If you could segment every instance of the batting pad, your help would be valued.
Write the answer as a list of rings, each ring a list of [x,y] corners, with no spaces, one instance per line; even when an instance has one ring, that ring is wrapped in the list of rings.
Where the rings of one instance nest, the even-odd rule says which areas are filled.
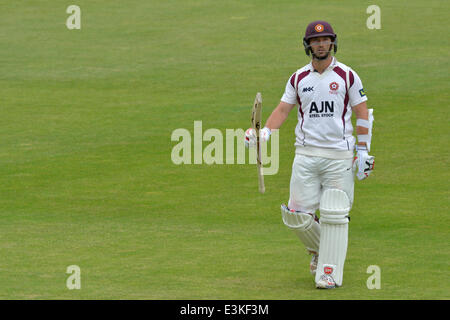
[[[284,224],[292,230],[298,237],[305,246],[308,251],[315,254],[319,252],[320,236],[320,224],[315,220],[313,215],[294,210],[290,210],[284,203],[281,207],[282,219]]]
[[[315,280],[316,284],[324,274],[331,276],[334,280],[337,286],[342,286],[344,265],[346,256],[348,241],[348,213],[350,210],[350,201],[347,195],[344,191],[336,189],[329,189],[324,191],[320,201],[320,222],[321,228],[319,257]]]

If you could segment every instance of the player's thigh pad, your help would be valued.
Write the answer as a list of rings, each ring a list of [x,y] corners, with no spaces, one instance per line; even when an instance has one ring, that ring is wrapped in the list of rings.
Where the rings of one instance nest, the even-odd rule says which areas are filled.
[[[290,196],[288,204],[289,208],[304,212],[310,212],[314,213],[319,207],[319,203],[321,192],[321,182],[318,167],[319,158],[310,157],[302,155],[296,154],[293,163],[290,184]]]
[[[321,228],[319,257],[315,280],[317,283],[324,274],[332,276],[337,286],[342,286],[344,264],[347,250],[348,240],[348,215],[351,205],[349,198],[344,191],[337,189],[326,189],[323,193],[320,202],[320,224]]]
[[[347,195],[349,199],[351,204],[353,203],[354,193],[354,179],[353,166],[352,159],[337,160],[331,159],[323,159],[321,163],[322,167],[321,174],[321,183],[323,187],[323,190],[330,189],[338,189],[344,191]]]
[[[305,246],[308,251],[315,253],[319,253],[320,235],[320,226],[312,214],[302,212],[288,209],[289,208],[282,204],[281,209],[283,223],[292,230],[295,231],[294,232]]]

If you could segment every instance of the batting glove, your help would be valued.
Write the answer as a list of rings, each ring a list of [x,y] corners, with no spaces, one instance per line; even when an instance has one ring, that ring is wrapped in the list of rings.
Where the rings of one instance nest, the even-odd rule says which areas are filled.
[[[247,148],[255,146],[257,141],[256,132],[253,128],[250,128],[245,131],[245,145]],[[265,127],[264,128],[260,130],[260,142],[264,142],[269,140],[271,134],[271,130],[269,128]]]
[[[358,166],[358,170],[356,174],[358,180],[362,180],[367,178],[373,170],[374,168],[374,156],[372,156],[368,155],[367,149],[365,146],[361,146],[357,145],[356,147],[357,153],[355,161],[356,161]]]

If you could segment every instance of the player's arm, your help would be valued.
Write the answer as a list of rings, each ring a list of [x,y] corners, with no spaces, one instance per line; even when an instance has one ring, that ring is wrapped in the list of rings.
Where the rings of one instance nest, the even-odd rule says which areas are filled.
[[[288,116],[291,110],[294,108],[295,104],[291,104],[281,101],[280,102],[278,106],[277,106],[267,120],[265,124],[265,127],[269,128],[270,130],[279,129]]]
[[[268,141],[272,130],[280,128],[283,122],[284,122],[295,105],[280,101],[279,105],[277,106],[267,120],[264,127],[260,131],[260,137],[261,141]],[[256,141],[256,135],[255,131],[250,127],[245,133],[245,144],[247,147],[255,145]]]
[[[295,91],[294,85],[293,85],[296,73],[293,73],[286,84],[285,91],[278,106],[275,108],[267,120],[264,127],[259,131],[259,135],[260,141],[268,141],[271,134],[271,130],[279,129],[288,116],[290,112],[294,107],[296,103],[296,99],[297,95]],[[254,129],[250,128],[245,132],[245,144],[247,147],[255,144],[256,140],[256,134]]]
[[[357,121],[356,124],[356,131],[357,137],[363,137],[368,135],[369,133],[368,125],[369,113],[366,102],[363,102],[353,107],[353,112],[355,113]],[[358,139],[358,143],[358,145],[362,146],[366,146],[366,142],[364,141],[359,141],[362,139]]]
[[[371,137],[369,131],[370,124],[369,121],[369,111],[367,107],[366,102],[363,102],[353,107],[357,120],[356,125],[356,131],[358,140],[357,151],[356,159],[358,167],[358,171],[356,175],[359,180],[362,180],[368,177],[372,171],[374,167],[374,157],[367,154],[370,148],[370,143]]]

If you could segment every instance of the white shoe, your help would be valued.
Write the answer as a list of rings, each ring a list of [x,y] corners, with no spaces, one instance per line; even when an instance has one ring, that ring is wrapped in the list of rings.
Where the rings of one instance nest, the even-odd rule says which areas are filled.
[[[336,284],[333,278],[329,275],[323,274],[325,275],[322,275],[318,282],[316,284],[316,288],[323,289],[331,289],[336,287]]]
[[[316,254],[312,254],[312,258],[310,264],[310,273],[314,276],[315,276],[318,262],[318,255]]]

